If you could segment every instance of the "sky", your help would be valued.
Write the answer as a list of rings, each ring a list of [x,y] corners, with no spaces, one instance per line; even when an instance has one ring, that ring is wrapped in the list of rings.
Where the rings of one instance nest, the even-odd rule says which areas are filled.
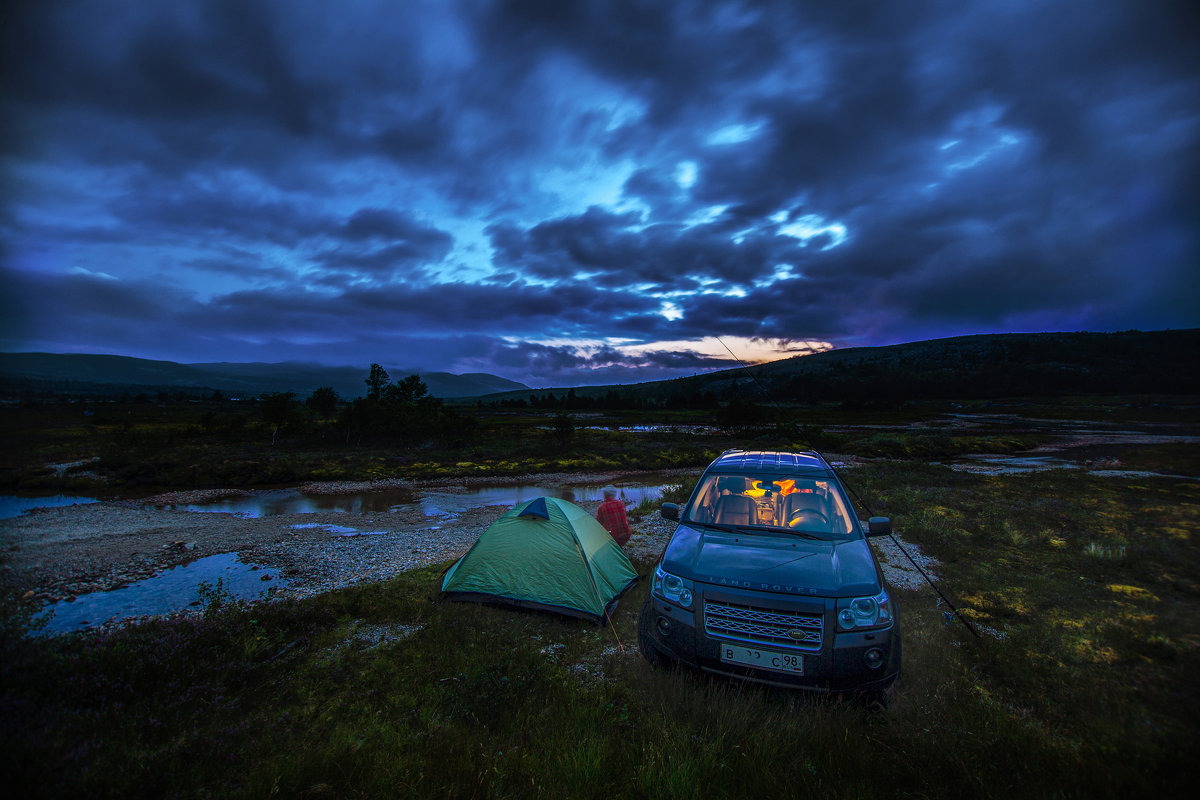
[[[0,30],[0,350],[107,353],[184,362],[302,362],[497,374],[536,387],[631,383],[692,374],[792,355],[976,333],[1184,328],[1200,326],[1200,28],[1192,3],[1167,0],[932,0],[783,2],[384,0],[45,1],[4,4]]]

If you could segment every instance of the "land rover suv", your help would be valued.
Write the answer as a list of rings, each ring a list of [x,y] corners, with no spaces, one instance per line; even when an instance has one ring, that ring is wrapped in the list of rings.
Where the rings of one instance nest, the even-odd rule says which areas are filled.
[[[673,661],[705,671],[781,686],[828,692],[856,692],[880,699],[900,674],[901,645],[895,597],[889,592],[867,538],[891,533],[890,519],[874,516],[865,524],[859,519],[834,469],[819,453],[730,450],[708,465],[686,505],[663,504],[662,516],[679,523],[656,566],[651,587],[638,621],[640,651],[651,664]]]

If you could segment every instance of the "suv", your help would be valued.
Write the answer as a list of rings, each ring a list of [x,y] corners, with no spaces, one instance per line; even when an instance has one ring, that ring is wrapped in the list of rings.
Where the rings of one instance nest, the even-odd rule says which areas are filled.
[[[865,537],[889,535],[891,520],[875,516],[865,525],[859,520],[833,467],[818,453],[729,450],[708,465],[686,505],[663,504],[662,517],[680,522],[655,567],[652,586],[638,619],[638,642],[649,663],[677,662],[706,671],[779,686],[829,692],[856,692],[881,702],[900,674],[901,646],[895,598],[887,591],[879,565]]]

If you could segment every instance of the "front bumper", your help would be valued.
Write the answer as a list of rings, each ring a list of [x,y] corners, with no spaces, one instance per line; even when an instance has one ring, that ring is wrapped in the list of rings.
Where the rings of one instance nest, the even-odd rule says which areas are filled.
[[[647,610],[651,615],[646,626],[652,642],[664,657],[703,671],[776,686],[822,692],[872,692],[887,689],[900,675],[901,643],[895,616],[890,627],[866,631],[840,632],[836,630],[836,600],[828,598],[800,598],[735,591],[708,592],[707,599],[819,616],[823,619],[824,636],[819,646],[795,647],[780,644],[748,643],[743,640],[714,636],[705,630],[704,619],[705,597],[697,596],[692,609],[682,609],[652,595]],[[721,659],[722,645],[739,645],[798,655],[803,658],[804,675],[727,663]],[[875,650],[881,656],[878,667],[868,667],[868,652]]]

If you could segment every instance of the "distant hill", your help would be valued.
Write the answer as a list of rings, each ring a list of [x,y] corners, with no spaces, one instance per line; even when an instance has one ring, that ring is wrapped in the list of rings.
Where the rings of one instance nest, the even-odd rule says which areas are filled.
[[[758,401],[807,402],[834,400],[868,403],[915,399],[976,399],[997,397],[1159,393],[1200,394],[1200,329],[1148,331],[973,335],[877,347],[847,348],[676,379],[619,386],[600,386],[536,390],[537,395],[565,396],[571,390],[577,398],[601,398],[612,393],[645,401],[683,401],[708,393],[721,402],[738,394]],[[528,398],[529,392],[507,392],[484,400]]]
[[[218,390],[227,396],[256,396],[263,393],[292,391],[303,397],[322,386],[332,386],[345,400],[365,395],[368,367],[331,367],[293,362],[273,363],[206,363],[184,364],[111,355],[87,354],[0,353],[0,383],[7,392],[30,390],[80,394],[148,393],[161,391],[210,394]],[[419,373],[432,395],[444,398],[470,397],[504,391],[529,389],[523,384],[486,373],[453,374],[446,372]],[[393,380],[399,380],[415,371],[385,366]]]
[[[443,398],[526,399],[533,395],[590,399],[615,394],[645,402],[686,402],[703,394],[721,402],[736,396],[782,402],[846,401],[867,403],[917,399],[968,399],[1038,395],[1173,393],[1200,394],[1200,328],[1170,331],[1094,333],[985,334],[875,347],[848,348],[683,378],[624,385],[537,389],[487,373],[419,372],[432,395]],[[299,363],[180,363],[107,355],[26,353],[0,353],[0,389],[12,394],[26,390],[78,394],[154,393],[160,391],[250,397],[269,392],[292,391],[304,398],[319,386],[332,386],[345,400],[364,395],[368,367],[330,367]],[[394,381],[413,371],[385,366]]]

